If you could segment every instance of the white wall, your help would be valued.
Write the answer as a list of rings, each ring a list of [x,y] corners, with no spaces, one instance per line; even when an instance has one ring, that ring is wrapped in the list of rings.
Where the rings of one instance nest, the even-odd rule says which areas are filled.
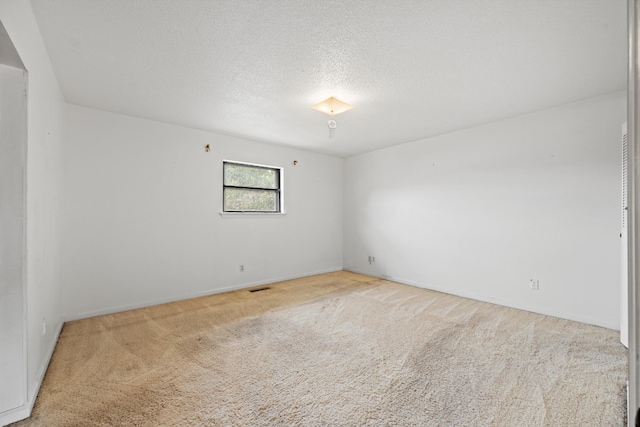
[[[27,402],[26,381],[26,368],[24,346],[25,321],[24,316],[26,309],[24,294],[25,285],[24,274],[25,232],[25,189],[24,185],[26,162],[26,100],[24,93],[26,86],[26,72],[21,69],[0,65],[0,344],[0,409],[0,413],[19,407]]]
[[[27,379],[28,400],[26,404],[10,412],[0,414],[0,424],[28,415],[33,404],[62,323],[60,291],[61,287],[60,266],[60,236],[59,232],[61,164],[60,154],[63,99],[28,1],[24,0],[1,0],[0,5],[0,18],[28,72],[27,131],[27,212],[26,273],[27,287],[26,291],[27,309]],[[48,323],[47,332],[43,334],[42,329],[43,318]]]
[[[620,135],[626,112],[625,94],[620,92],[440,136],[348,158],[345,162],[344,266],[348,269],[391,278],[406,283],[523,309],[618,329],[620,310]],[[540,291],[529,290],[530,278],[539,279]],[[375,255],[375,264],[367,263],[367,255]]]
[[[282,279],[342,269],[342,219],[343,159],[320,155],[76,106],[68,105],[66,109],[67,142],[64,149],[65,166],[64,187],[64,258],[63,262],[65,313],[68,320]],[[249,217],[228,219],[220,216],[222,196],[222,159],[284,167],[285,217]],[[205,152],[205,144],[211,144],[211,152]],[[239,271],[239,264],[245,265],[245,273]]]

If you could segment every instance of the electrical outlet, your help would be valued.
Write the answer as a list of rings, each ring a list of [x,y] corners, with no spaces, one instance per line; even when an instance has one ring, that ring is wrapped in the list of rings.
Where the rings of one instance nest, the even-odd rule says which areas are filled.
[[[240,265],[239,267],[239,271],[242,272],[246,271],[244,269],[244,265]]]
[[[529,285],[531,290],[539,290],[539,280],[537,279],[530,279],[530,283]]]
[[[372,256],[368,256],[368,263],[371,264],[372,264]]]

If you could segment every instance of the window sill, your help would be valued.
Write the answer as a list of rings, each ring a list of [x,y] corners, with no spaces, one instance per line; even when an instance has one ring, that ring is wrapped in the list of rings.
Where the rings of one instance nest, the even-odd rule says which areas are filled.
[[[257,212],[219,212],[220,216],[225,219],[232,218],[245,218],[249,217],[258,218],[283,218],[287,214],[284,212],[277,213]]]

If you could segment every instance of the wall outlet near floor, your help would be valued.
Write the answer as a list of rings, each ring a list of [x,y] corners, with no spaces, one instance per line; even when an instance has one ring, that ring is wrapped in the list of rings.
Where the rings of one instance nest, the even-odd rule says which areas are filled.
[[[368,255],[368,263],[370,264],[375,263],[375,257],[370,255],[369,257]]]
[[[539,290],[539,280],[537,279],[530,279],[530,281],[529,285],[531,290]]]
[[[239,267],[239,271],[242,272],[246,271],[244,269],[244,265],[240,265]]]

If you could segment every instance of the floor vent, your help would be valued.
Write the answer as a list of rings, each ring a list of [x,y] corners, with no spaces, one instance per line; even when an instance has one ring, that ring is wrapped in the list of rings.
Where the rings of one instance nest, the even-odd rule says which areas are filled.
[[[252,292],[257,292],[272,289],[269,287],[262,287],[264,288],[253,289],[248,292],[254,293]]]

